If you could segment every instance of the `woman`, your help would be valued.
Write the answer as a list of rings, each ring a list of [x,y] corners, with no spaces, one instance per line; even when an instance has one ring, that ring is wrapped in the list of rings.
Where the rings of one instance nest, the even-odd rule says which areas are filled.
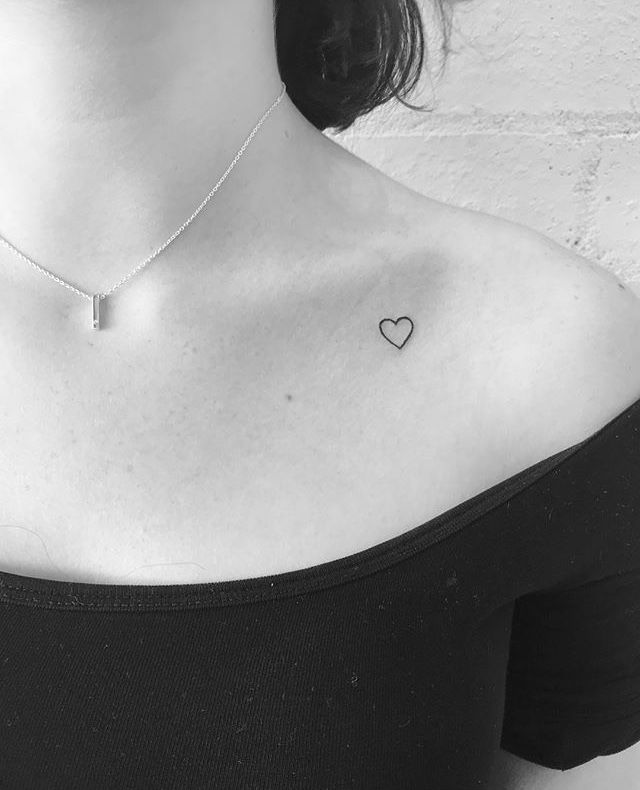
[[[638,301],[615,277],[533,231],[506,220],[427,199],[385,176],[325,137],[409,84],[420,50],[418,10],[411,1],[215,2],[50,3],[2,4],[1,249],[1,314],[0,681],[0,785],[9,788],[482,788],[499,747],[545,767],[566,768],[630,746],[640,729],[629,657],[638,654],[639,535],[640,315]],[[586,704],[598,726],[579,717]]]

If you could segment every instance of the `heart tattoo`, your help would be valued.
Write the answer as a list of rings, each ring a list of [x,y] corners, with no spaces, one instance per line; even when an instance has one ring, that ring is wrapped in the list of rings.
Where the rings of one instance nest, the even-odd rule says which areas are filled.
[[[384,319],[379,322],[379,328],[382,335],[391,343],[396,347],[401,349],[412,334],[414,325],[411,319],[405,316],[402,316],[395,320],[391,319]],[[382,327],[386,324],[386,328]],[[401,341],[399,345],[397,341]]]

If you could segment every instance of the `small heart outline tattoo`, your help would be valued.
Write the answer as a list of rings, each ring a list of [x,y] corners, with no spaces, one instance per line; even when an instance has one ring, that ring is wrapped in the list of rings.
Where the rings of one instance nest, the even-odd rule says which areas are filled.
[[[403,347],[413,332],[414,325],[411,319],[406,316],[402,316],[394,320],[389,318],[382,319],[379,323],[379,329],[383,337],[395,346],[400,349]],[[386,334],[383,328],[384,323],[393,324],[393,329],[398,329],[398,323],[401,321],[408,321],[410,326],[408,329],[408,333],[400,345],[399,345],[390,337]]]

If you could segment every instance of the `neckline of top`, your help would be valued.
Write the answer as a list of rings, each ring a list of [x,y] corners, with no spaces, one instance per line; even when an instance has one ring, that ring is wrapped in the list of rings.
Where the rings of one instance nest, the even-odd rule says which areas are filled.
[[[640,409],[639,398],[584,440],[548,457],[462,502],[426,522],[387,540],[353,554],[315,565],[272,575],[212,582],[179,584],[131,584],[93,583],[24,576],[0,570],[0,603],[11,603],[39,608],[70,609],[90,611],[126,611],[171,610],[224,606],[289,597],[342,584],[390,566],[451,535],[523,491],[558,467],[575,454],[618,427]]]

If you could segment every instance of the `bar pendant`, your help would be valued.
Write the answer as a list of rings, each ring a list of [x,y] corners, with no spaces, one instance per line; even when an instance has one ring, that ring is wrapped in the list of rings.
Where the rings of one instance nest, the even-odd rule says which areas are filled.
[[[99,312],[100,294],[93,294],[93,329],[100,329],[100,317]]]

